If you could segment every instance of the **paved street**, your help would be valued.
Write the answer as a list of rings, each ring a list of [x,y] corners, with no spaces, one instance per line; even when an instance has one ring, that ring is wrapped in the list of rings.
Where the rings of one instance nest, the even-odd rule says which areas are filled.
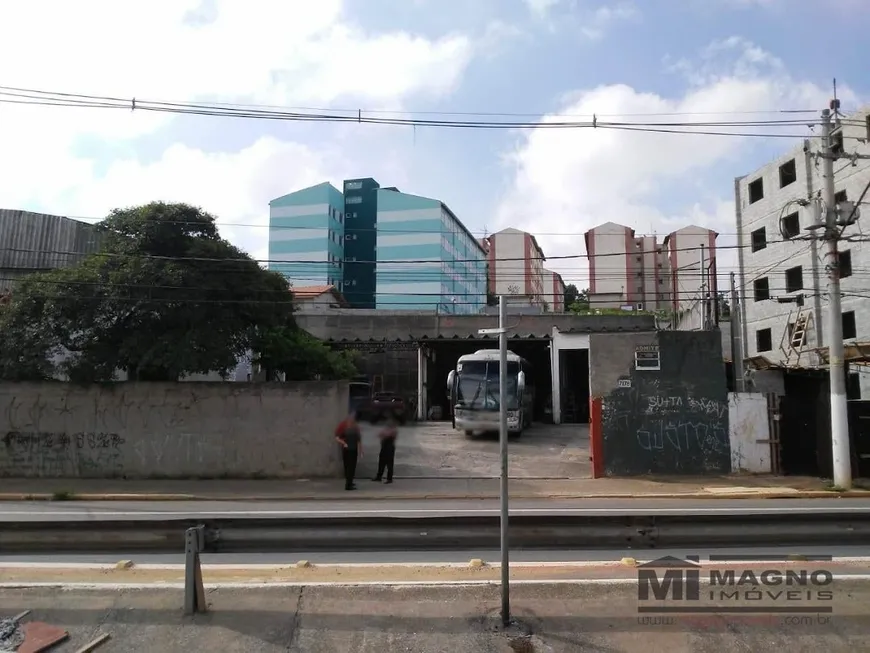
[[[440,477],[493,478],[499,475],[500,465],[498,437],[493,435],[468,438],[460,431],[452,429],[450,422],[425,422],[401,428],[396,461],[396,476],[436,478]],[[587,478],[591,476],[588,430],[587,425],[558,425],[536,424],[517,439],[511,439],[509,460],[511,476],[519,478]],[[380,426],[364,424],[364,442],[367,446],[367,454],[358,470],[361,476],[373,476],[377,465],[377,436]]]
[[[265,502],[201,501],[140,501],[0,502],[0,521],[69,520],[183,518],[248,517],[297,517],[301,519],[315,517],[387,516],[426,517],[468,515],[498,515],[500,509],[498,499],[466,500],[434,499],[425,500],[393,499],[381,500],[374,498],[362,504],[357,501],[314,500]],[[512,515],[564,515],[569,514],[602,515],[758,514],[864,512],[870,511],[870,503],[865,499],[792,499],[779,501],[744,499],[647,499],[639,498],[605,499],[585,498],[581,499],[525,499],[512,501],[510,509]]]
[[[103,632],[112,636],[98,653],[150,651],[294,652],[307,653],[436,653],[461,651],[465,653],[720,653],[732,651],[823,651],[834,653],[868,650],[870,646],[870,583],[836,580],[833,615],[739,615],[711,614],[659,617],[659,621],[639,617],[636,584],[514,585],[512,593],[513,613],[524,627],[505,633],[498,626],[499,595],[497,586],[435,587],[301,587],[244,589],[212,589],[207,594],[211,612],[188,619],[181,614],[181,591],[173,589],[110,590],[0,589],[0,615],[9,616],[31,609],[25,620],[38,620],[67,628],[71,638],[55,651],[72,652]]]

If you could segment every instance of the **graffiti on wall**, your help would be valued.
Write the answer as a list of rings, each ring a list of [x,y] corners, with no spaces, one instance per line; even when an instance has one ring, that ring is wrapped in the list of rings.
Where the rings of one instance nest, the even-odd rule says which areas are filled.
[[[123,470],[122,446],[126,440],[118,433],[102,432],[86,432],[64,433],[25,431],[7,431],[2,441],[6,451],[6,459],[4,467],[0,472],[5,475],[60,477],[69,476],[86,476],[94,474],[121,474]]]
[[[723,465],[726,460],[730,469],[730,450],[727,402],[714,397],[694,396],[681,387],[664,392],[656,387],[658,383],[635,383],[632,388],[619,388],[604,400],[602,415],[604,441],[609,444],[606,455],[613,474],[672,473],[689,474],[728,471]]]
[[[646,367],[633,364],[619,379],[628,379],[628,383],[616,382],[608,394],[602,398],[602,432],[605,475],[624,476],[648,474],[708,474],[729,473],[731,464],[728,393],[717,333],[658,333],[660,347],[645,347],[660,353],[659,364]]]

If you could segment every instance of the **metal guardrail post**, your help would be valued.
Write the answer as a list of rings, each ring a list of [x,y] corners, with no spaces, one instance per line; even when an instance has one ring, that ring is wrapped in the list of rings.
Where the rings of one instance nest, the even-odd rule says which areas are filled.
[[[187,529],[185,533],[185,575],[184,598],[184,614],[190,615],[207,610],[201,566],[200,555],[205,546],[205,528],[202,524],[195,527]]]

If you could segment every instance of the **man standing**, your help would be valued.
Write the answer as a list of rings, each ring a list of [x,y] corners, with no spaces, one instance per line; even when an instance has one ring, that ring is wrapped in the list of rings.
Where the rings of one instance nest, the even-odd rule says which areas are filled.
[[[336,440],[342,448],[342,453],[345,481],[345,490],[352,490],[357,489],[354,480],[358,458],[362,456],[363,451],[360,428],[353,410],[338,426],[335,431]]]
[[[378,482],[382,480],[385,469],[387,473],[386,485],[393,483],[393,477],[395,454],[395,446],[398,430],[396,419],[391,417],[388,421],[386,427],[379,433],[380,443],[380,450],[377,475],[371,480]]]

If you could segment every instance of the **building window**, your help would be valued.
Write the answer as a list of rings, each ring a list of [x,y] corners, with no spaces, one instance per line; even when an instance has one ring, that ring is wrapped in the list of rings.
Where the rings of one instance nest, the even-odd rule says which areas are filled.
[[[756,330],[756,348],[758,352],[766,352],[772,350],[772,334],[770,328]]]
[[[362,197],[360,196],[347,196],[346,199],[346,204],[358,204],[362,203]]]
[[[804,288],[802,272],[802,266],[796,266],[785,271],[786,289],[786,293],[794,293]]]
[[[752,182],[748,185],[749,197],[749,203],[752,204],[762,199],[764,195],[763,178],[759,178]]]
[[[362,188],[362,182],[356,181],[354,182],[346,182],[345,185],[345,190],[358,190]]]
[[[783,217],[781,225],[782,229],[782,234],[786,240],[796,237],[800,232],[799,214],[796,212]]]
[[[756,252],[766,248],[767,241],[766,240],[766,228],[763,227],[756,230],[751,233],[751,251]]]
[[[854,311],[842,312],[842,324],[843,340],[857,338],[856,320]]]
[[[841,279],[847,277],[852,276],[852,264],[851,249],[838,253],[838,258],[839,276]]]
[[[780,188],[783,188],[797,181],[796,164],[794,158],[779,167]]]
[[[835,204],[839,204],[847,201],[848,199],[847,190],[841,190],[836,193],[834,198]]]
[[[847,386],[846,388],[847,400],[861,400],[860,379],[860,374],[858,373],[850,372],[847,376]]]
[[[768,300],[770,299],[770,294],[769,281],[767,277],[757,279],[753,282],[754,290],[754,299],[756,302]]]

